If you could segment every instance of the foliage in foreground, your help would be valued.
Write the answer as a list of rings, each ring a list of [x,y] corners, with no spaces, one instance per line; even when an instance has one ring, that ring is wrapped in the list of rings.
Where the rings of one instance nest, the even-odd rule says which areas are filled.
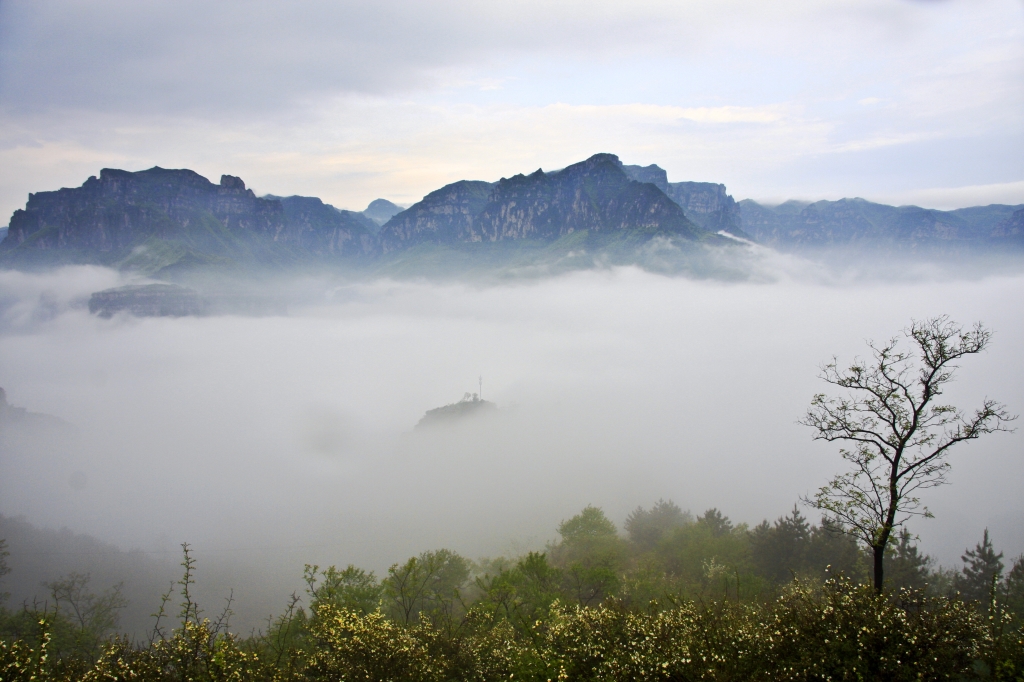
[[[877,597],[870,588],[839,578],[817,587],[798,581],[769,603],[684,601],[664,609],[655,603],[640,611],[613,599],[595,607],[554,605],[524,633],[498,614],[471,608],[452,628],[440,627],[423,613],[419,622],[406,627],[376,611],[365,614],[327,602],[314,606],[301,635],[281,650],[270,635],[238,640],[207,620],[188,619],[168,636],[141,647],[119,638],[109,642],[94,663],[56,661],[46,655],[49,638],[45,624],[37,643],[0,644],[0,680],[170,681],[175,680],[557,680],[867,680],[1024,679],[1024,638],[1008,617],[987,618],[969,603],[905,590],[887,597]]]
[[[470,561],[449,550],[429,551],[392,566],[383,578],[358,568],[306,566],[307,599],[294,595],[287,609],[262,632],[243,638],[229,632],[230,602],[218,619],[206,619],[192,597],[195,561],[185,544],[177,627],[165,626],[171,593],[164,594],[149,641],[109,638],[122,602],[117,589],[94,595],[81,574],[48,584],[50,599],[42,606],[11,612],[0,606],[0,680],[167,680],[635,680],[918,680],[971,679],[1024,680],[1024,636],[1019,623],[1024,608],[1024,558],[1016,559],[1008,574],[988,535],[964,555],[963,571],[931,570],[906,533],[891,551],[891,587],[880,596],[865,585],[864,556],[851,540],[809,523],[794,509],[792,515],[748,529],[712,509],[696,519],[670,502],[660,502],[648,511],[639,508],[628,517],[624,538],[598,508],[590,507],[558,526],[561,541],[516,559]]]

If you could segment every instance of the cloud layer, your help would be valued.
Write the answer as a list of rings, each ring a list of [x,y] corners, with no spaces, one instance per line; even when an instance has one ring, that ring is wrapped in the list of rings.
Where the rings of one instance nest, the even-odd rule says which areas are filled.
[[[1019,299],[1024,283],[1020,276],[951,281],[922,276],[894,284],[872,279],[840,285],[789,277],[772,284],[701,283],[626,270],[580,273],[552,280],[490,287],[383,281],[354,284],[310,280],[290,285],[309,294],[289,317],[99,320],[79,307],[85,291],[117,281],[110,271],[82,267],[45,275],[0,274],[0,289],[8,293],[0,339],[0,372],[11,403],[62,417],[81,428],[79,439],[59,448],[8,451],[0,469],[0,513],[85,532],[141,550],[172,550],[185,539],[210,556],[236,556],[292,579],[303,562],[360,564],[376,570],[427,548],[450,547],[473,557],[542,546],[560,521],[593,502],[620,523],[632,508],[665,497],[698,512],[715,505],[738,521],[753,523],[785,513],[800,496],[822,484],[842,465],[834,447],[814,442],[796,422],[822,384],[815,378],[818,365],[835,354],[845,363],[864,351],[864,338],[886,339],[913,319],[946,312],[964,323],[981,319],[997,332],[991,353],[967,360],[947,399],[967,407],[990,395],[1021,411],[1024,325],[1005,301]],[[949,565],[989,527],[1009,556],[1022,552],[1019,434],[1001,434],[961,448],[953,457],[952,484],[927,496],[937,520],[915,523],[926,550]],[[474,391],[482,374],[485,396],[504,408],[497,419],[449,431],[410,434],[423,412]]]

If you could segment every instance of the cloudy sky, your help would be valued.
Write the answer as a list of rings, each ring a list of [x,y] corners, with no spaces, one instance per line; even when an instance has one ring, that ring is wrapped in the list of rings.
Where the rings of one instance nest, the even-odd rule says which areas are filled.
[[[519,172],[558,168],[598,152],[616,152],[626,163],[659,163],[673,179],[724,182],[736,199],[837,198],[848,196],[937,207],[1024,202],[1024,3],[1019,0],[791,0],[778,4],[751,0],[567,0],[254,2],[5,0],[0,5],[0,215],[24,205],[28,192],[78,185],[101,168],[188,167],[216,180],[222,172],[239,175],[259,193],[316,195],[341,207],[359,209],[378,196],[409,203],[445,183],[465,178],[493,180]]]

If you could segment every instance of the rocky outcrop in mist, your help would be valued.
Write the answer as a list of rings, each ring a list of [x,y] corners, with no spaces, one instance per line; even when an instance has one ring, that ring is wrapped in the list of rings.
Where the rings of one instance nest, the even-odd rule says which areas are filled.
[[[421,429],[445,425],[452,425],[466,421],[470,418],[497,412],[498,408],[496,404],[482,399],[478,394],[466,394],[459,402],[428,410],[414,428]]]
[[[152,284],[129,285],[92,293],[89,302],[89,311],[102,317],[108,318],[119,312],[126,312],[136,316],[179,316],[200,315],[205,312],[205,303],[196,291],[178,285],[163,283],[150,283]]]
[[[57,430],[59,434],[65,436],[74,434],[76,430],[72,425],[57,417],[43,413],[31,412],[25,408],[12,405],[8,403],[6,391],[0,386],[0,454],[9,446],[8,439],[11,431],[21,429],[31,433],[33,429],[44,429]]]

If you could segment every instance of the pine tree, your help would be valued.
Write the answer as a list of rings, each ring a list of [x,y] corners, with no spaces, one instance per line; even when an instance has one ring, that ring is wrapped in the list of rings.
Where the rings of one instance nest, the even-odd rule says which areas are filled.
[[[1014,561],[1011,569],[1008,573],[1004,585],[1004,598],[1009,609],[1020,619],[1024,620],[1024,555],[1021,555]]]
[[[629,514],[625,522],[624,527],[631,541],[645,548],[652,548],[667,534],[674,529],[693,522],[693,518],[689,511],[685,512],[672,501],[666,501],[661,499],[648,511],[639,507]]]
[[[913,542],[914,537],[904,527],[898,537],[898,542],[891,544],[887,549],[885,573],[887,584],[893,587],[924,588],[929,579],[929,566],[931,559],[928,555],[922,554]]]
[[[733,531],[733,526],[729,518],[725,516],[716,508],[711,508],[706,511],[704,515],[698,517],[696,523],[704,525],[708,527],[714,537],[720,537]]]
[[[982,543],[977,544],[974,550],[967,550],[962,559],[965,565],[958,577],[957,587],[964,599],[985,603],[989,601],[994,581],[998,582],[1002,575],[1004,566],[1002,561],[1003,552],[995,553],[987,527],[984,532]]]
[[[806,572],[806,556],[811,535],[811,528],[806,519],[795,505],[791,514],[780,518],[771,527],[766,520],[751,532],[752,555],[759,572],[773,582],[779,584],[787,582],[795,575]]]

